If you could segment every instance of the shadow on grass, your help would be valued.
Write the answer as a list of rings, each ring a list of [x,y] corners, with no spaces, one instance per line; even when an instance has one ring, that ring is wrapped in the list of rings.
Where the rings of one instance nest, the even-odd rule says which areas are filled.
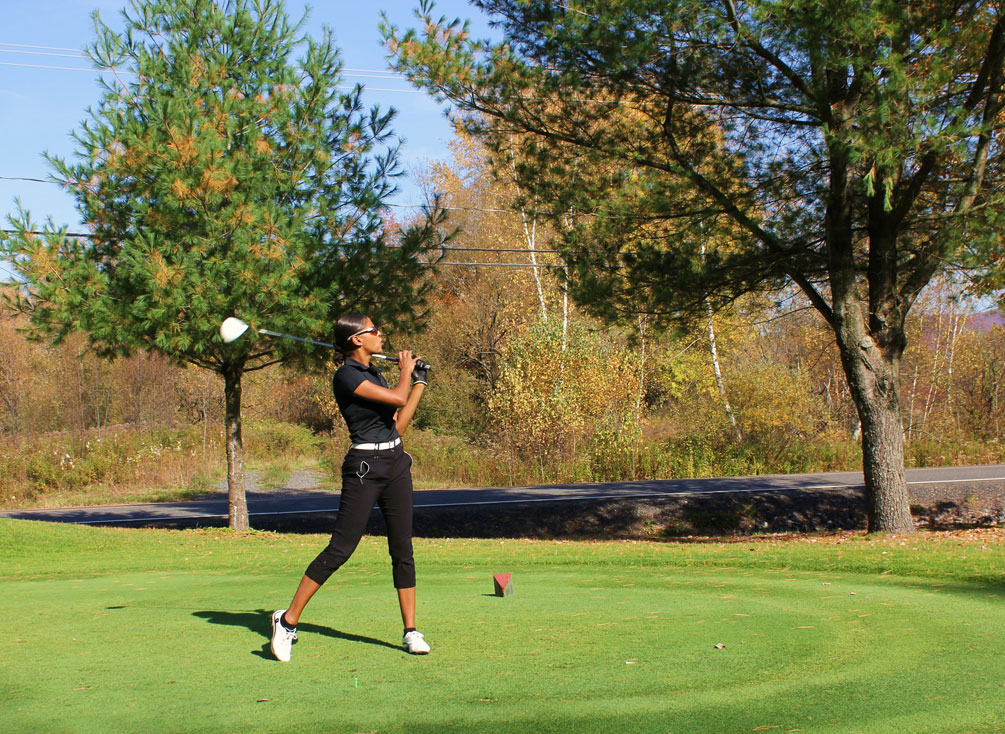
[[[271,660],[273,659],[270,649],[271,627],[270,618],[273,610],[260,609],[252,612],[235,612],[214,610],[193,612],[193,616],[206,620],[212,624],[243,627],[261,635],[267,639],[261,650],[255,650],[252,654]],[[407,655],[400,645],[370,637],[346,632],[328,627],[308,623],[297,625],[298,633],[312,633],[346,641],[386,647]]]

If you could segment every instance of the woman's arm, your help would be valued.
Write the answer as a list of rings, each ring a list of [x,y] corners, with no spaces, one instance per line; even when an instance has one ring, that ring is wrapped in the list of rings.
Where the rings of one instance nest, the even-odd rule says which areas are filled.
[[[405,405],[398,410],[395,416],[396,429],[399,435],[403,435],[407,428],[414,414],[425,387],[425,383],[419,382],[413,385],[409,394]]]
[[[354,394],[367,400],[389,404],[402,409],[407,405],[410,395],[412,374],[417,358],[413,356],[409,349],[398,353],[400,374],[398,382],[394,388],[386,388],[364,379],[356,388]],[[414,405],[412,410],[414,414]]]

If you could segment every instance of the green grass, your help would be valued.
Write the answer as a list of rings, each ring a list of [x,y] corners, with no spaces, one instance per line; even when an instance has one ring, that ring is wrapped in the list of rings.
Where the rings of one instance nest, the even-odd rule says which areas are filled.
[[[1004,532],[881,538],[844,535],[718,543],[554,542],[524,540],[417,540],[420,626],[433,646],[432,655],[414,658],[399,650],[400,628],[383,538],[365,538],[356,555],[317,596],[302,621],[291,664],[277,664],[268,653],[268,611],[285,605],[304,567],[326,541],[326,537],[249,533],[98,529],[0,520],[0,611],[7,623],[0,645],[0,731],[21,732],[479,732],[996,732],[1005,716],[1005,661],[1000,653],[1005,624]],[[513,572],[515,596],[492,597],[491,573]]]

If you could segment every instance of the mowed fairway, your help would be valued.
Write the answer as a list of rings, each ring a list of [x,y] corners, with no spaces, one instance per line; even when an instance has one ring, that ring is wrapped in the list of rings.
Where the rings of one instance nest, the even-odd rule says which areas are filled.
[[[558,542],[518,540],[417,540],[420,625],[434,649],[427,657],[411,657],[400,649],[400,625],[383,538],[365,538],[357,554],[316,597],[303,621],[291,664],[276,663],[268,653],[269,611],[285,605],[304,567],[328,539],[318,536],[86,528],[0,520],[0,611],[5,622],[0,640],[0,731],[5,732],[670,732],[1001,732],[1005,717],[1005,533],[988,531],[966,535],[871,538],[856,536],[726,543]],[[492,573],[513,572],[514,597],[493,597]]]

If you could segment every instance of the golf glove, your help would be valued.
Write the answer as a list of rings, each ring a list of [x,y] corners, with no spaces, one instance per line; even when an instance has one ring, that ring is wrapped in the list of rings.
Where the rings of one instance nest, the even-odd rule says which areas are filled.
[[[427,375],[428,371],[417,367],[412,371],[413,384],[423,384],[428,385],[428,379]]]

